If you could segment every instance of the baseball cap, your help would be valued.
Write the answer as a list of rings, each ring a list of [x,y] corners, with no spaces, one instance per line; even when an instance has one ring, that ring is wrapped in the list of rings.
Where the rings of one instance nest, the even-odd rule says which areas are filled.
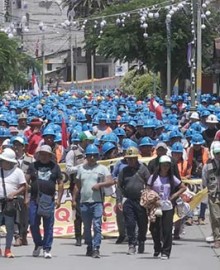
[[[164,155],[160,157],[159,162],[160,163],[168,163],[166,162],[171,163],[171,158],[169,156],[165,155]]]

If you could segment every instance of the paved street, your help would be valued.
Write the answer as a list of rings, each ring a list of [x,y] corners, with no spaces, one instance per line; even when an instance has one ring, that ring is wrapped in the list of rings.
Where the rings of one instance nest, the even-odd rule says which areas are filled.
[[[210,227],[209,224],[203,226],[199,226],[195,225],[191,227],[186,227],[186,234],[182,236],[182,240],[174,242],[173,248],[170,260],[164,261],[152,257],[153,250],[152,241],[150,237],[146,243],[145,254],[137,254],[134,256],[130,256],[126,255],[127,248],[127,244],[118,245],[114,245],[115,239],[107,239],[103,240],[101,250],[101,259],[94,259],[85,256],[86,246],[76,247],[73,245],[74,239],[55,239],[52,253],[54,257],[50,260],[42,257],[34,258],[31,256],[33,248],[34,247],[31,239],[29,239],[29,246],[26,247],[12,248],[17,258],[11,259],[0,258],[1,270],[10,269],[23,270],[28,269],[35,270],[54,269],[52,270],[63,269],[67,270],[78,269],[83,270],[102,269],[109,270],[115,268],[116,270],[123,269],[129,270],[132,269],[147,269],[151,268],[158,269],[160,268],[164,270],[170,269],[187,270],[185,269],[212,270],[220,270],[220,250],[214,250],[210,248],[210,245],[205,242],[205,237],[210,235]],[[1,240],[4,244],[4,239]]]

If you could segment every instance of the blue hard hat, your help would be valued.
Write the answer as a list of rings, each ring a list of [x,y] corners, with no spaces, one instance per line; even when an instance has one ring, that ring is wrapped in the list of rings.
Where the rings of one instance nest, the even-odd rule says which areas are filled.
[[[82,126],[82,131],[85,131],[90,130],[88,131],[93,131],[93,127],[91,123],[84,123]]]
[[[132,127],[136,128],[136,122],[133,120],[129,121],[127,124],[128,126],[132,126]]]
[[[163,128],[164,126],[164,125],[163,121],[162,121],[159,120],[155,121],[156,125],[155,129]]]
[[[104,113],[102,113],[98,115],[98,120],[101,121],[99,120],[107,121],[107,115]]]
[[[173,144],[171,148],[171,151],[174,152],[179,153],[183,153],[183,147],[182,143],[178,142],[177,142]]]
[[[11,137],[10,130],[9,129],[4,127],[0,127],[0,137],[5,138],[10,138]]]
[[[55,131],[54,130],[50,125],[48,128],[47,126],[44,130],[42,135],[45,136],[50,135],[55,137],[56,135]]]
[[[112,131],[118,136],[126,136],[125,130],[122,128],[120,127],[118,127]]]
[[[188,129],[185,133],[185,138],[192,138],[192,136],[197,132],[195,130],[190,128],[191,129]]]
[[[102,141],[107,142],[111,142],[117,144],[119,142],[119,138],[117,136],[114,132],[111,132],[111,133],[103,135],[100,139]]]
[[[141,146],[153,146],[154,144],[151,138],[149,137],[143,137],[140,142],[139,144],[139,148]]]
[[[200,112],[200,116],[203,117],[207,117],[211,114],[209,110],[203,110]]]
[[[180,137],[181,139],[183,137],[181,132],[177,130],[174,130],[170,132],[169,139],[176,138]]]
[[[9,124],[9,122],[5,115],[1,115],[0,117],[0,121],[3,122],[5,122],[8,126]]]
[[[15,135],[17,136],[12,136],[10,139],[10,143],[12,146],[14,142],[17,141],[24,145],[28,145],[28,141],[26,137],[23,135]]]
[[[148,120],[144,121],[144,123],[143,127],[146,128],[155,128],[155,120],[151,119],[146,119]]]
[[[122,116],[120,120],[120,124],[124,123],[128,123],[130,120],[130,119],[129,115],[125,114],[123,115]]]
[[[105,154],[109,151],[116,148],[116,145],[110,142],[107,142],[103,144],[102,149],[103,154]]]
[[[87,120],[85,115],[84,114],[80,112],[80,114],[79,112],[76,118],[77,121],[80,122],[86,122]]]
[[[190,127],[190,129],[192,129],[197,132],[200,133],[202,132],[202,127],[200,123],[198,122],[194,122],[196,123],[192,123]]]
[[[165,133],[162,133],[159,137],[159,141],[166,142],[164,143],[169,142],[169,134]]]
[[[132,140],[128,138],[124,138],[126,139],[123,139],[122,144],[122,150],[127,150],[127,148],[132,147],[136,147],[137,148],[138,147],[137,143]]]
[[[97,146],[100,146],[100,142],[98,138],[95,138],[93,143]]]
[[[54,141],[56,143],[63,141],[62,140],[62,134],[60,133],[56,133],[56,135]]]
[[[99,151],[98,147],[94,144],[90,144],[86,147],[85,154],[88,155],[93,155],[91,154],[95,155],[99,155]]]
[[[172,106],[171,104],[171,110],[178,110],[178,109],[177,105],[173,104]]]
[[[216,109],[216,106],[214,105],[209,105],[207,108],[208,111],[210,111],[210,113],[214,113]]]
[[[140,126],[138,127],[144,126],[144,121],[141,119],[137,119],[136,127],[137,127]]]
[[[74,132],[71,134],[71,142],[79,142],[80,141],[79,134],[80,133]]]
[[[204,140],[202,135],[199,133],[197,133],[192,136],[191,144],[196,145],[204,144],[205,142],[205,140]]]

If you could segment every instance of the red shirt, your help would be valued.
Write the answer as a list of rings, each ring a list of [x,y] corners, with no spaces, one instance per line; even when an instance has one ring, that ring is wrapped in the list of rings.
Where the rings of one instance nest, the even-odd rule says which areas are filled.
[[[33,155],[34,155],[39,143],[42,139],[42,135],[41,132],[36,132],[38,133],[32,133],[29,137],[28,152],[27,150],[28,154]]]

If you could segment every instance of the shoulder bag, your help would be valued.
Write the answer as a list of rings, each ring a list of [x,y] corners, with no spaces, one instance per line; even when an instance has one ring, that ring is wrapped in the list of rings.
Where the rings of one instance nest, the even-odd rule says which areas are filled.
[[[10,217],[14,217],[16,215],[17,207],[17,203],[15,199],[8,199],[7,196],[5,184],[4,177],[3,169],[1,167],[1,173],[2,183],[4,195],[5,201],[4,199],[3,208],[3,214]]]

